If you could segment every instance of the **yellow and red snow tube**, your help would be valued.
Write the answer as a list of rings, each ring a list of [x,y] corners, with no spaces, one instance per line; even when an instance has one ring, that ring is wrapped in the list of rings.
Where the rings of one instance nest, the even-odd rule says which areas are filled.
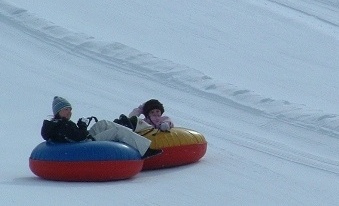
[[[196,162],[202,158],[205,154],[207,149],[207,142],[204,136],[196,131],[184,128],[179,127],[175,127],[167,131],[160,131],[156,129],[144,130],[138,133],[141,135],[151,140],[152,142],[150,147],[153,149],[161,149],[164,151],[160,154],[146,159],[145,158],[143,166],[143,170],[148,170],[164,168],[177,166],[184,165]]]

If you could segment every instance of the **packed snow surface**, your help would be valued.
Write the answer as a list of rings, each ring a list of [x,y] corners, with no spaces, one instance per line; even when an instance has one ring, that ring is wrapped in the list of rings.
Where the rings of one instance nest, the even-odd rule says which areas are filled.
[[[339,44],[339,0],[273,0],[201,1],[111,1],[107,0],[87,1],[74,0],[70,1],[18,0],[0,1],[0,97],[2,136],[1,150],[0,195],[2,205],[197,205],[337,205],[339,201]],[[150,98],[157,98],[165,105],[165,114],[171,117],[176,126],[190,128],[203,134],[208,142],[207,154],[197,163],[173,168],[142,172],[128,180],[99,183],[46,181],[37,177],[29,170],[28,161],[31,152],[42,140],[40,133],[42,122],[51,112],[52,99],[57,95],[66,98],[73,106],[73,122],[82,117],[95,116],[101,119],[113,120],[123,113],[128,114],[131,110]]]

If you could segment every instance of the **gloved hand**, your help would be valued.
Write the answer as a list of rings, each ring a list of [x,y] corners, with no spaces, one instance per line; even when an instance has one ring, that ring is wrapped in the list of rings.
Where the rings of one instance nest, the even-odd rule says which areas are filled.
[[[169,131],[170,130],[170,126],[169,123],[165,122],[164,122],[160,124],[160,130],[163,131]]]
[[[83,130],[87,130],[88,119],[86,118],[80,118],[77,123],[77,125],[79,128],[79,129]]]
[[[96,140],[93,136],[89,135],[87,135],[87,139],[89,139],[93,141],[97,141]]]

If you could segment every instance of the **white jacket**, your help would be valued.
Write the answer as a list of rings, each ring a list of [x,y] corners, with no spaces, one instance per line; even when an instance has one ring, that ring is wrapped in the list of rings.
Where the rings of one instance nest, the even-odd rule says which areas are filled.
[[[121,142],[125,143],[134,148],[138,150],[142,157],[145,153],[151,144],[151,140],[148,139],[134,132],[130,129],[110,121],[105,120],[101,120],[97,122],[89,129],[90,136],[91,135],[98,141],[112,141]]]

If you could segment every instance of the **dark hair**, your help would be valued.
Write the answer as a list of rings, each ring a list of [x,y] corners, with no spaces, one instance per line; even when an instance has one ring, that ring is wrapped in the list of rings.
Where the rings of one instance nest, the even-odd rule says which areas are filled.
[[[143,112],[144,116],[148,117],[149,116],[149,112],[154,109],[159,109],[161,112],[162,115],[164,113],[164,109],[163,104],[158,101],[159,100],[153,99],[151,99],[146,102],[145,103],[143,107]]]

